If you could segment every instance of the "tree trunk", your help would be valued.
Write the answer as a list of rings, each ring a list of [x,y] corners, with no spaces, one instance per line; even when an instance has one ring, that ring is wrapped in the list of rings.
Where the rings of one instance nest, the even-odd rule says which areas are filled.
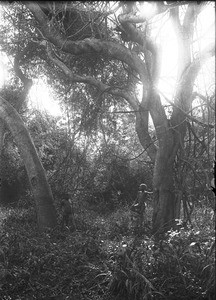
[[[176,205],[177,203],[175,195],[173,172],[174,163],[174,159],[172,158],[173,146],[174,146],[173,141],[174,134],[170,127],[165,128],[157,129],[157,135],[159,142],[159,147],[157,153],[154,169],[153,180],[154,193],[153,208],[153,219],[152,217],[153,225],[153,234],[157,235],[166,231],[170,229],[174,224],[176,216]]]
[[[1,169],[2,163],[2,157],[4,144],[5,128],[4,122],[0,119],[0,183],[1,181],[0,186],[0,203],[2,203],[2,192],[3,176],[4,174],[2,172],[2,167]]]
[[[135,49],[131,51],[121,44],[107,40],[91,38],[87,38],[80,41],[72,41],[60,31],[53,21],[51,25],[48,18],[43,12],[38,4],[28,2],[26,5],[40,25],[41,31],[46,39],[65,53],[72,55],[80,55],[90,53],[97,53],[111,59],[118,60],[128,65],[131,70],[135,71],[143,85],[143,96],[140,104],[132,94],[135,92],[128,93],[104,84],[100,81],[90,76],[81,76],[76,74],[54,55],[53,56],[47,43],[47,52],[50,59],[70,78],[71,82],[81,82],[95,86],[102,92],[106,91],[113,95],[119,96],[125,99],[132,107],[136,114],[136,130],[141,144],[155,165],[154,172],[154,197],[153,232],[155,233],[164,231],[170,228],[174,222],[174,219],[179,216],[177,207],[179,202],[175,197],[174,182],[173,178],[174,174],[174,163],[176,156],[178,150],[183,148],[184,139],[186,130],[185,114],[191,109],[193,85],[200,67],[205,60],[213,55],[214,47],[211,46],[202,53],[192,60],[190,47],[192,44],[193,33],[195,28],[194,23],[201,9],[197,9],[193,3],[189,4],[182,22],[180,22],[178,7],[173,7],[169,12],[173,22],[179,44],[179,64],[176,95],[172,104],[174,106],[171,118],[168,120],[156,88],[159,79],[160,71],[159,64],[160,52],[156,44],[133,24],[146,22],[146,18],[138,16],[133,12],[129,12],[123,9],[123,14],[119,15],[118,19],[127,36],[128,40],[139,45],[138,51],[143,53],[144,60],[136,53]],[[148,123],[149,112],[152,118],[159,146],[157,149],[152,140],[149,132]],[[157,13],[165,11],[158,8]],[[129,84],[133,83],[129,78]],[[168,125],[171,124],[172,128]]]
[[[156,165],[155,163],[153,182],[154,188],[153,211],[153,216],[152,220],[153,224],[153,229],[152,227],[153,232],[156,236],[170,229],[174,224],[176,216],[176,206],[177,202],[175,196],[174,188],[173,171],[173,163],[170,164],[168,157],[163,155],[162,151],[158,150],[158,156],[156,159]]]
[[[20,153],[25,165],[30,183],[31,188],[34,196],[36,206],[38,226],[41,231],[45,230],[45,228],[54,228],[57,224],[57,218],[56,211],[54,206],[52,193],[45,174],[45,171],[39,159],[35,148],[31,138],[28,131],[19,115],[16,111],[7,101],[0,97],[0,118],[5,124],[10,131],[19,149]]]

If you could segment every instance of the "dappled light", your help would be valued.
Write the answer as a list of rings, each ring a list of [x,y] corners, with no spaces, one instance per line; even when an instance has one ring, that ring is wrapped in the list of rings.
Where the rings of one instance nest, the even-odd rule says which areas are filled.
[[[0,300],[73,300],[215,300],[215,295],[215,6],[214,2],[168,1],[126,1],[16,2],[0,3]]]
[[[148,2],[142,1],[144,2],[140,2],[138,7],[139,13],[140,11],[140,16],[145,18],[148,19],[149,19],[153,16],[154,16],[157,9],[157,7],[155,3],[153,2]]]
[[[7,76],[8,78],[7,64],[7,60],[4,54],[3,56],[0,51],[0,88],[2,88],[6,82]]]
[[[61,114],[61,110],[56,98],[55,100],[53,97],[54,96],[51,91],[51,90],[46,83],[43,82],[43,80],[37,80],[33,86],[32,87],[29,93],[29,105],[31,109],[35,109],[49,113],[54,116],[60,116]]]

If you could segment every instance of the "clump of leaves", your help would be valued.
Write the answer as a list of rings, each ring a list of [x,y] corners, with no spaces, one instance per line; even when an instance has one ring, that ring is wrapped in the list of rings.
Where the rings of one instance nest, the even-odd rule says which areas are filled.
[[[172,230],[168,232],[166,238],[158,244],[157,250],[155,252],[155,260],[152,265],[153,271],[154,273],[158,274],[157,279],[157,283],[168,297],[168,299],[172,299],[178,295],[178,299],[203,299],[207,296],[207,299],[214,299],[213,295],[215,294],[215,263],[214,253],[215,251],[215,242],[213,236],[206,237],[205,232],[201,232],[196,228],[190,227],[186,230],[183,226],[180,230]]]
[[[95,278],[102,270],[100,259],[100,243],[95,234],[88,232],[67,232],[57,229],[53,231],[48,231],[42,234],[37,231],[35,216],[29,211],[16,210],[5,211],[5,220],[1,223],[0,237],[1,241],[0,250],[0,277],[1,281],[0,288],[0,299],[49,299],[49,297],[53,299],[59,299],[73,296],[79,299],[84,295],[90,299],[97,299],[92,295],[97,294],[98,285],[95,286]],[[90,290],[94,284],[95,288]]]
[[[149,266],[151,259],[149,256],[149,250],[153,244],[150,240],[146,243],[141,240],[134,239],[126,242],[114,245],[112,250],[113,252],[110,256],[108,263],[110,270],[111,276],[109,276],[109,294],[117,298],[114,299],[133,299],[137,300],[142,299],[160,299],[159,296],[163,297],[162,293],[156,289],[150,277]]]
[[[123,235],[121,239],[107,240],[103,242],[103,248],[107,255],[106,263],[107,265],[107,271],[103,274],[104,278],[108,283],[110,297],[116,299],[166,299],[170,300],[177,299],[215,299],[215,243],[213,226],[204,216],[197,227],[195,222],[186,228],[180,224],[178,230],[172,230],[167,233],[163,240],[155,240],[154,237],[148,237],[144,235],[137,237]]]
[[[203,217],[203,227],[200,221],[199,228],[195,222],[186,229],[184,227],[168,232],[163,241],[157,241],[152,237],[143,236],[135,237],[131,234],[119,234],[110,238],[110,226],[119,219],[119,226],[123,228],[128,216],[127,210],[118,211],[110,216],[102,217],[80,208],[76,213],[80,212],[85,226],[80,223],[77,231],[62,231],[58,229],[40,234],[37,230],[35,211],[18,209],[14,210],[0,210],[0,215],[3,220],[0,225],[0,299],[7,299],[66,299],[72,297],[79,299],[116,299],[152,299],[159,300],[165,299],[170,300],[179,299],[204,299],[213,300],[215,296],[215,260],[214,256],[215,252],[214,232],[212,224]],[[79,220],[75,213],[75,219]]]
[[[130,212],[127,207],[126,209],[120,208],[115,212],[108,216],[105,222],[106,230],[107,237],[110,239],[114,239],[118,237],[120,238],[121,237],[128,235],[130,231]]]

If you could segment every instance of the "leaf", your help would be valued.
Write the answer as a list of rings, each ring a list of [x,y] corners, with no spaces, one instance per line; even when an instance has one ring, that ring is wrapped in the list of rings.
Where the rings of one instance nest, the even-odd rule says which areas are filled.
[[[197,243],[198,242],[193,242],[188,246],[192,247],[196,245]]]

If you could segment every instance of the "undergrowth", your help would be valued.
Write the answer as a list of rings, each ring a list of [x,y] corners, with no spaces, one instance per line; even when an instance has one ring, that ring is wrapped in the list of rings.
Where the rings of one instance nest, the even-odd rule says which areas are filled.
[[[169,231],[163,241],[155,241],[148,231],[137,237],[130,228],[130,211],[126,208],[117,211],[111,215],[105,217],[83,210],[75,215],[77,231],[55,229],[42,234],[38,232],[35,214],[31,209],[25,210],[13,209],[1,211],[2,221],[0,227],[0,300],[39,299],[81,299],[120,300],[163,299],[172,300],[176,299],[213,300],[215,296],[215,266],[214,221],[211,211],[196,210],[193,216],[192,225],[187,228],[181,228],[177,231]]]

